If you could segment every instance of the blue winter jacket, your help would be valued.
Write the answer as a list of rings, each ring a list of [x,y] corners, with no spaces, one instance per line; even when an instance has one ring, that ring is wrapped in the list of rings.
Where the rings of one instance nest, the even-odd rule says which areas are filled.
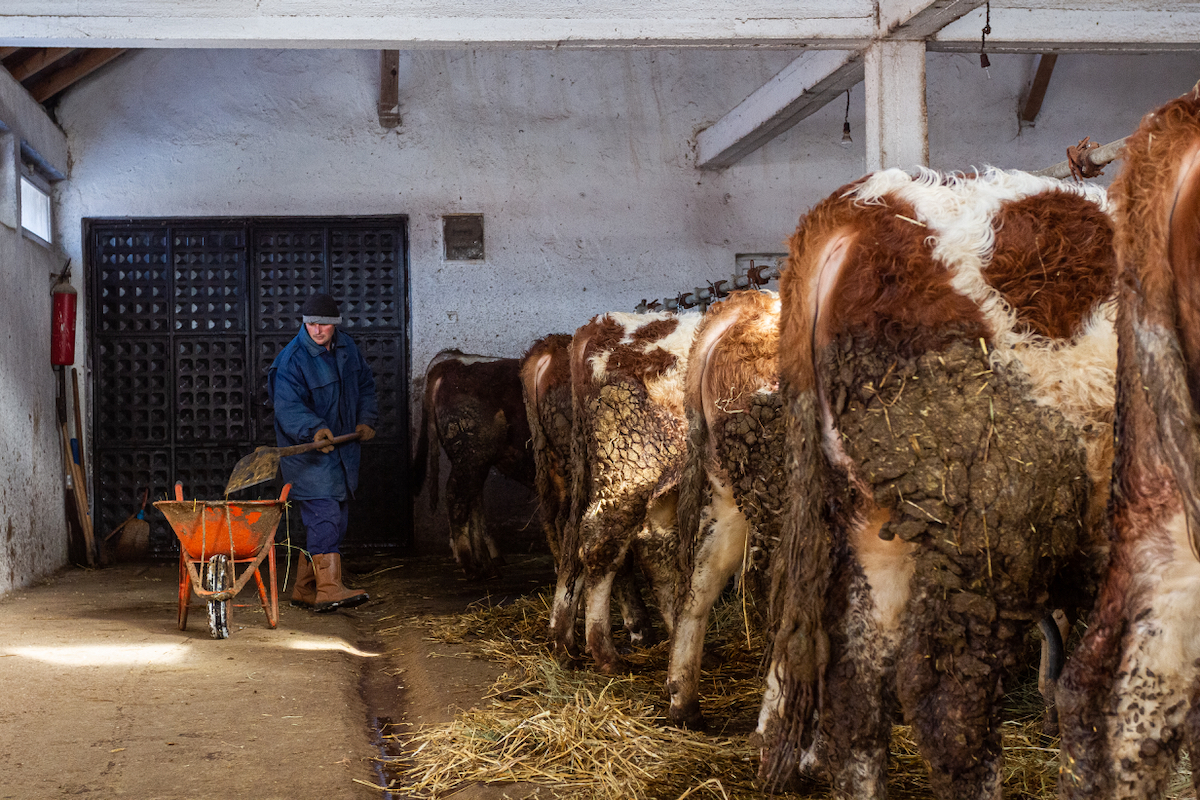
[[[268,370],[268,391],[274,407],[274,425],[278,447],[309,443],[318,429],[327,428],[336,436],[354,432],[358,423],[376,427],[378,411],[374,379],[370,368],[349,335],[336,330],[330,351],[314,342],[302,324],[300,331],[276,357]],[[332,498],[342,500],[357,489],[360,463],[360,444],[356,441],[338,446],[328,455],[317,450],[282,458],[280,464],[283,479],[293,485],[289,496],[296,499]]]

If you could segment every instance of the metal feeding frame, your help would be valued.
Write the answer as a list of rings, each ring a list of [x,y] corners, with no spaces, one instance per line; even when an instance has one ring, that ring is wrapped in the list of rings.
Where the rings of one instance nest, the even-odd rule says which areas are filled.
[[[675,296],[651,301],[644,299],[634,308],[637,313],[665,310],[675,312],[699,307],[702,314],[712,304],[728,297],[731,292],[743,289],[761,289],[773,281],[778,281],[784,267],[786,253],[752,253],[735,256],[735,271],[728,280],[723,279],[710,282],[705,286],[682,292]]]

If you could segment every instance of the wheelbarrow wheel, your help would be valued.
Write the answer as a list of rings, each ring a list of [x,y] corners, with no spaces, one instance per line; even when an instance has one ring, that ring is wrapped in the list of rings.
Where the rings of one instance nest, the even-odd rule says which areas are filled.
[[[208,561],[204,577],[204,587],[206,591],[217,592],[225,590],[229,585],[229,558],[225,555],[214,555]],[[208,614],[211,636],[215,639],[224,639],[229,637],[229,609],[231,601],[227,600],[223,601],[208,600]]]

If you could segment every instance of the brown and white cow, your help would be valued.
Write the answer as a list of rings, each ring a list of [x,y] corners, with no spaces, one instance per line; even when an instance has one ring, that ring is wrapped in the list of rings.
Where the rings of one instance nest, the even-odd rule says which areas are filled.
[[[1117,442],[1111,510],[1113,541],[1107,573],[1083,640],[1071,658],[1059,684],[1062,731],[1059,795],[1064,798],[1147,798],[1164,796],[1181,747],[1189,748],[1194,761],[1200,751],[1200,487],[1200,251],[1200,92],[1196,89],[1146,116],[1124,146],[1122,170],[1111,186],[1117,228],[1119,361],[1117,379]]]
[[[551,334],[536,341],[521,359],[519,371],[531,435],[531,443],[536,472],[535,484],[544,534],[555,561],[556,573],[560,565],[561,546],[571,509],[570,459],[573,417],[570,372],[571,334]],[[632,561],[628,556],[614,582],[613,589],[632,643],[639,646],[647,644],[654,638],[652,624],[634,573]]]
[[[573,419],[571,459],[571,513],[564,533],[550,628],[556,652],[564,659],[575,659],[574,622],[581,598],[585,598],[586,647],[599,671],[611,674],[625,669],[612,641],[609,617],[613,580],[631,551],[651,584],[668,631],[673,621],[676,567],[676,486],[686,450],[683,400],[688,351],[701,314],[629,314],[616,312],[598,316],[575,332],[570,352]]]
[[[843,188],[807,213],[790,242],[789,263],[781,279],[780,372],[787,423],[789,506],[772,568],[771,615],[776,627],[759,731],[763,738],[761,775],[767,786],[787,781],[807,755],[826,765],[836,796],[883,797],[893,712],[900,710],[930,768],[934,795],[957,800],[999,797],[1002,765],[999,718],[1005,675],[1021,654],[1025,629],[1056,607],[1080,602],[1104,545],[1092,539],[1104,509],[1113,404],[1112,231],[1102,190],[994,170],[972,178],[887,170]]]
[[[767,603],[768,561],[779,535],[784,493],[784,426],[778,386],[778,294],[751,290],[734,292],[727,299],[708,308],[690,351],[685,405],[688,422],[688,454],[679,489],[680,589],[666,685],[670,701],[669,718],[678,725],[703,727],[698,694],[700,664],[709,613],[717,598],[735,574],[758,610],[754,624],[761,625]]]
[[[495,577],[504,558],[487,528],[484,511],[483,490],[491,469],[532,489],[536,470],[528,444],[530,434],[518,371],[519,359],[464,354],[456,350],[442,350],[431,361],[426,371],[422,419],[414,465],[414,485],[421,486],[428,474],[430,507],[435,510],[438,504],[440,448],[445,451],[452,467],[445,487],[451,549],[459,565],[470,578]]]

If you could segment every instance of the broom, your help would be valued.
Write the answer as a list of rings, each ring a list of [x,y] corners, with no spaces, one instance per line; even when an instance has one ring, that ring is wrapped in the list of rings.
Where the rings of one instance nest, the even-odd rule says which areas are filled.
[[[150,524],[145,518],[145,507],[148,497],[148,489],[144,490],[141,508],[132,514],[109,533],[105,538],[105,543],[117,536],[114,552],[115,560],[119,562],[137,561],[143,559],[148,555],[149,543]]]

